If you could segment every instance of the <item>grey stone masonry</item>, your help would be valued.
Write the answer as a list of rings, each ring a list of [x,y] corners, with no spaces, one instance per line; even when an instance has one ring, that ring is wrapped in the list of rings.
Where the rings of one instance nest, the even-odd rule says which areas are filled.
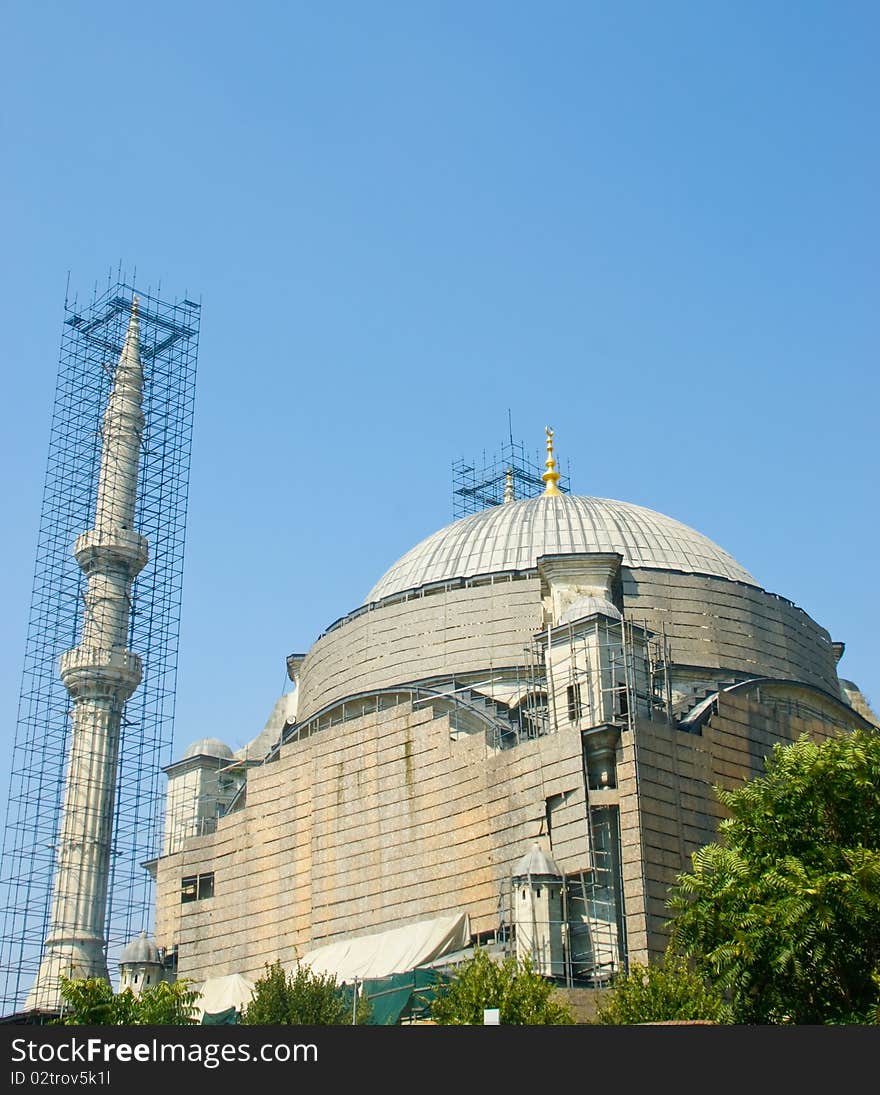
[[[490,749],[481,735],[452,739],[449,716],[433,717],[431,711],[403,702],[394,707],[355,718],[283,747],[279,759],[249,772],[247,808],[219,820],[216,833],[189,841],[183,851],[160,858],[158,866],[156,941],[161,946],[179,945],[179,975],[196,978],[236,971],[253,978],[277,957],[287,963],[322,941],[466,910],[474,932],[496,929],[516,862],[542,833],[548,797],[560,801],[553,824],[553,854],[562,870],[574,872],[590,866],[580,740],[576,732],[554,735],[499,752]],[[212,897],[181,903],[181,880],[208,872],[215,874]]]
[[[317,640],[299,670],[299,718],[301,722],[320,709],[347,696],[426,678],[524,664],[526,647],[545,623],[538,575],[509,580],[507,576],[483,585],[425,591],[420,595],[361,610],[344,619]],[[686,667],[684,676],[689,679],[691,667],[706,671],[710,678],[732,673],[740,677],[765,676],[804,681],[839,696],[834,652],[829,634],[793,603],[753,586],[722,578],[622,567],[625,615],[659,635],[665,626],[674,666]]]
[[[795,680],[820,687],[836,697],[840,695],[833,647],[828,632],[813,621],[804,611],[783,598],[751,586],[718,578],[659,571],[622,569],[626,616],[645,624],[658,635],[665,626],[674,666],[706,667],[717,671]]]

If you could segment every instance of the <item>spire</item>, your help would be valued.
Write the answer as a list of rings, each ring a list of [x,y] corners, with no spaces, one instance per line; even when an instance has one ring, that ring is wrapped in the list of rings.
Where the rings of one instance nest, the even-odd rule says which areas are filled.
[[[512,467],[507,467],[505,478],[504,503],[516,501],[515,493],[513,471]]]
[[[117,366],[114,386],[119,387],[124,383],[134,386],[138,394],[143,390],[143,372],[140,355],[140,340],[139,301],[136,295],[132,299],[131,311],[123,348]]]
[[[103,419],[101,461],[96,511],[96,527],[106,531],[110,529],[133,529],[139,459],[144,427],[143,401],[144,389],[144,373],[140,352],[139,302],[136,295],[132,301],[130,317],[122,350],[115,369],[113,385]]]
[[[558,489],[558,483],[561,477],[556,468],[557,466],[554,458],[553,437],[553,432],[552,428],[548,426],[545,430],[546,434],[547,458],[545,464],[547,471],[543,474],[542,479],[546,485],[543,494],[553,496],[563,493]]]

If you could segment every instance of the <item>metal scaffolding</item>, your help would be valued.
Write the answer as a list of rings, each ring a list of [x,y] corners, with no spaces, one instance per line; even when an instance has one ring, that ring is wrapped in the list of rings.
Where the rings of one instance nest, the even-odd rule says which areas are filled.
[[[545,486],[542,478],[545,468],[539,456],[532,457],[527,453],[523,442],[511,440],[502,444],[499,453],[487,455],[484,450],[480,462],[460,460],[453,462],[453,520],[505,502],[505,491],[509,484],[515,500],[521,500],[542,493]],[[570,491],[570,477],[567,473],[560,478],[559,489],[564,492]]]
[[[150,559],[131,585],[131,621],[126,645],[143,663],[143,677],[122,709],[105,934],[110,972],[115,974],[119,949],[141,930],[150,930],[152,884],[141,864],[156,855],[161,834],[161,770],[171,759],[186,516],[201,305],[188,299],[170,301],[129,285],[121,278],[84,306],[66,299],[15,739],[13,748],[0,883],[4,908],[0,952],[3,1015],[18,1011],[35,978],[47,932],[57,858],[74,706],[59,673],[60,656],[82,642],[88,580],[73,554],[74,540],[95,525],[104,415],[131,316],[133,299],[139,297],[140,355],[143,366],[143,427],[137,484],[135,532],[148,541]]]

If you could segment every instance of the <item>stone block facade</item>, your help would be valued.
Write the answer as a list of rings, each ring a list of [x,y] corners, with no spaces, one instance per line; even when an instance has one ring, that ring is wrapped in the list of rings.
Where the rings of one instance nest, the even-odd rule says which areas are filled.
[[[510,878],[515,863],[536,839],[547,838],[547,818],[552,815],[552,854],[565,875],[591,868],[588,806],[618,806],[622,849],[621,865],[628,956],[643,961],[665,949],[668,891],[697,848],[714,838],[721,811],[712,786],[733,787],[759,774],[774,744],[792,741],[803,732],[821,739],[841,728],[820,712],[765,694],[719,693],[716,711],[697,733],[685,733],[665,720],[639,719],[620,735],[615,789],[586,790],[580,733],[568,729],[500,751],[489,747],[484,734],[454,736],[447,715],[435,717],[431,709],[408,702],[353,718],[283,747],[277,759],[249,772],[247,807],[220,820],[215,834],[191,840],[185,850],[158,861],[157,944],[179,948],[179,974],[196,980],[235,971],[253,979],[276,959],[291,963],[317,944],[466,910],[475,934],[492,932],[510,921]],[[212,872],[212,896],[182,903],[181,881]]]

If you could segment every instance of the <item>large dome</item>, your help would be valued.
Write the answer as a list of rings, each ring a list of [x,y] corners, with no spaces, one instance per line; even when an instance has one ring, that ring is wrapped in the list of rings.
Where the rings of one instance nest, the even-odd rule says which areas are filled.
[[[430,583],[485,574],[533,569],[541,555],[593,552],[621,553],[623,566],[651,568],[715,576],[756,586],[758,582],[725,551],[697,531],[656,511],[620,501],[563,494],[554,496],[545,494],[530,499],[498,505],[454,522],[422,541],[397,561],[371,590],[364,603],[370,603]]]

